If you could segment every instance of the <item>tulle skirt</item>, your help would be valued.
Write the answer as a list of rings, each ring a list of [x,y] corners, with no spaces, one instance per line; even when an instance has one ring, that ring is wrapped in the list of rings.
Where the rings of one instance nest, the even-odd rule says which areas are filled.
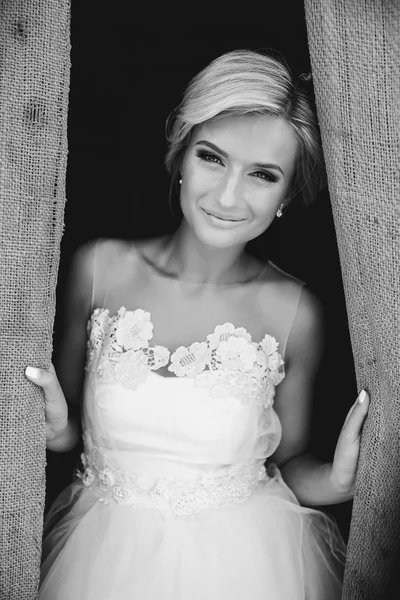
[[[274,473],[262,489],[245,501],[222,508],[208,508],[190,516],[179,516],[172,512],[161,512],[154,508],[141,508],[118,504],[101,502],[95,492],[78,480],[70,485],[57,499],[46,518],[39,600],[306,600],[340,600],[345,554],[345,544],[334,521],[322,512],[300,506],[295,496],[282,479],[278,468]]]

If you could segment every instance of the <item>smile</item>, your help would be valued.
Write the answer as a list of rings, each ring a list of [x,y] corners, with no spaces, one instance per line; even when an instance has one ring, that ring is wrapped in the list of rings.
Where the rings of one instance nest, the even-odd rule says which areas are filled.
[[[247,220],[245,219],[239,219],[241,220],[234,219],[230,219],[219,217],[211,213],[210,213],[203,209],[201,209],[210,222],[221,227],[234,227],[239,225],[245,221]]]

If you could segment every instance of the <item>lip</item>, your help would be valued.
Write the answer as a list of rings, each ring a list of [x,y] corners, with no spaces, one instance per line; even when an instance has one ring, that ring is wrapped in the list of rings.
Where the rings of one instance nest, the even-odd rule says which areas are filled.
[[[237,226],[247,220],[245,219],[239,219],[241,220],[233,219],[228,219],[209,212],[202,208],[204,214],[212,223],[221,227],[233,227]]]

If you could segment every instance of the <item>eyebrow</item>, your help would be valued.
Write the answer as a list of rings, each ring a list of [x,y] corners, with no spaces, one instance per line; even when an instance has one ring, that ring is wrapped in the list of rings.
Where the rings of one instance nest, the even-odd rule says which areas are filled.
[[[228,158],[228,154],[213,143],[206,140],[200,140],[194,145],[196,146],[200,144],[204,145],[217,152],[225,158]],[[254,163],[255,167],[263,169],[274,169],[280,171],[284,176],[284,173],[282,169],[279,165],[271,163]]]

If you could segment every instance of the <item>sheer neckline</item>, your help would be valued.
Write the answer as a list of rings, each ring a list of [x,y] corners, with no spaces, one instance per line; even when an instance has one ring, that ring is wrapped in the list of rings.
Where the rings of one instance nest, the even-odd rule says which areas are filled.
[[[88,326],[96,315],[102,314],[106,316],[109,324],[118,322],[119,319],[123,318],[127,315],[139,315],[142,319],[145,315],[148,319],[148,322],[151,326],[152,331],[154,328],[150,312],[141,307],[130,309],[122,305],[115,311],[111,312],[109,308],[102,306],[95,307],[89,316],[87,323]],[[246,328],[241,326],[237,327],[233,322],[226,322],[217,324],[212,332],[211,331],[201,340],[196,340],[188,346],[181,345],[180,347],[187,348],[191,345],[203,342],[210,335],[216,334],[216,331],[226,327],[233,331],[237,331],[252,343],[258,344],[262,341],[254,341],[252,335]],[[279,345],[275,337],[267,333],[265,333],[262,339],[269,338]],[[164,348],[173,355],[178,349],[172,350],[167,346],[162,344],[158,346]]]
[[[220,283],[222,284],[212,283],[193,282],[185,279],[179,279],[160,270],[152,263],[150,259],[143,254],[138,248],[134,248],[134,253],[137,258],[140,265],[148,272],[152,275],[165,281],[167,281],[181,285],[197,287],[203,287],[211,289],[230,289],[247,286],[260,281],[267,270],[271,265],[270,261],[263,265],[259,273],[254,277],[248,281],[231,283]]]

